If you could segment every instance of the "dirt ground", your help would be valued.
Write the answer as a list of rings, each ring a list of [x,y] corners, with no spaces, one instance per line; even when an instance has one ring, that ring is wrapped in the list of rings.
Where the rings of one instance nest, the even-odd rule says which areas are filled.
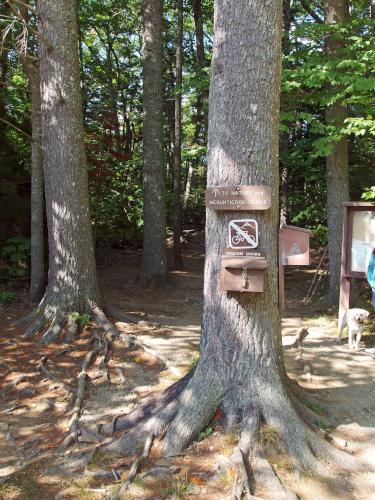
[[[124,480],[134,457],[95,455],[87,466],[84,459],[97,443],[80,443],[63,450],[59,448],[64,438],[75,398],[64,389],[63,382],[75,390],[84,355],[93,347],[89,343],[94,325],[88,324],[79,340],[72,347],[62,341],[45,347],[21,337],[23,329],[10,326],[12,321],[28,312],[25,290],[18,290],[17,300],[3,309],[0,336],[0,499],[73,499],[110,498],[120,483],[114,478],[113,471]],[[315,424],[336,439],[339,444],[367,464],[364,471],[350,476],[340,471],[327,471],[327,477],[317,477],[311,471],[303,470],[296,474],[288,457],[278,452],[271,458],[272,466],[286,485],[304,500],[375,499],[375,443],[375,358],[364,351],[364,346],[375,346],[375,324],[370,322],[359,352],[350,352],[345,342],[337,346],[335,338],[336,312],[327,310],[318,293],[308,306],[303,301],[315,272],[313,265],[306,268],[288,268],[286,275],[286,307],[282,319],[284,352],[288,374],[299,382],[316,401],[312,407],[319,416]],[[116,415],[129,412],[142,400],[168,386],[188,371],[198,360],[203,276],[203,246],[201,238],[193,238],[186,249],[184,257],[185,271],[170,273],[171,286],[164,292],[139,288],[136,282],[141,256],[138,250],[108,251],[105,267],[99,268],[100,280],[107,300],[123,312],[133,315],[139,321],[133,325],[118,324],[119,329],[136,335],[142,342],[168,360],[168,369],[154,356],[141,350],[129,350],[119,339],[111,345],[108,381],[98,359],[91,366],[80,423],[81,428],[94,432],[98,423],[110,422]],[[173,498],[230,499],[234,475],[229,459],[238,436],[225,435],[214,420],[183,455],[170,460],[158,458],[158,445],[152,452],[142,471],[124,498],[152,499]],[[295,334],[303,326],[310,330],[302,349],[293,348]],[[53,381],[37,370],[43,355],[48,359],[46,365],[53,377]],[[265,440],[277,439],[277,430],[263,429]],[[370,309],[366,286],[358,303]],[[265,499],[273,498],[259,487],[255,493]],[[318,262],[318,255],[314,253],[314,262]]]

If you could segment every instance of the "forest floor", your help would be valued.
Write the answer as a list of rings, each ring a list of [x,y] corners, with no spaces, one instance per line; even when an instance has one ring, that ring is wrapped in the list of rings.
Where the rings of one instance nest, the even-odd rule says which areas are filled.
[[[67,395],[60,381],[75,387],[85,354],[93,347],[88,344],[92,325],[88,324],[79,340],[66,353],[64,341],[46,347],[21,337],[23,329],[10,327],[11,321],[28,313],[26,290],[18,290],[17,300],[2,310],[0,338],[0,499],[85,499],[108,498],[117,486],[112,469],[124,478],[134,458],[101,454],[85,464],[86,454],[96,443],[80,443],[63,451],[59,447],[63,440],[74,399]],[[99,268],[101,284],[108,302],[140,320],[132,325],[116,324],[121,329],[134,334],[152,349],[167,357],[174,368],[167,369],[155,357],[140,350],[129,350],[118,340],[111,345],[108,381],[97,359],[88,372],[89,376],[80,425],[91,432],[98,423],[110,422],[116,415],[129,412],[141,400],[159,392],[185,374],[198,360],[203,276],[203,244],[201,236],[191,238],[184,255],[185,271],[170,274],[171,287],[164,292],[139,288],[136,282],[141,256],[138,250],[106,251],[105,267]],[[287,372],[321,402],[312,409],[321,415],[316,424],[336,438],[350,452],[375,467],[375,358],[365,352],[364,346],[375,346],[375,324],[370,322],[358,353],[349,351],[346,343],[335,344],[336,314],[328,310],[318,295],[308,306],[302,301],[315,273],[314,265],[304,268],[288,268],[286,275],[286,306],[283,316],[283,340]],[[169,460],[160,459],[155,448],[125,498],[152,499],[172,498],[223,499],[230,498],[234,475],[229,459],[236,441],[236,436],[224,434],[213,421],[184,454]],[[304,500],[375,499],[375,474],[368,472],[352,474],[327,472],[327,477],[319,477],[306,470],[297,477],[287,456],[275,452],[270,461],[284,483]],[[308,328],[309,334],[303,345],[303,350],[292,347],[296,333],[302,327]],[[36,369],[43,355],[48,358],[46,367],[57,378],[50,380]],[[275,433],[265,428],[264,440],[275,439]],[[365,287],[361,305],[370,308]],[[267,492],[258,487],[256,494],[267,500]],[[3,478],[9,475],[10,480],[1,485]],[[121,380],[119,368],[126,377]],[[319,257],[314,254],[313,265]]]

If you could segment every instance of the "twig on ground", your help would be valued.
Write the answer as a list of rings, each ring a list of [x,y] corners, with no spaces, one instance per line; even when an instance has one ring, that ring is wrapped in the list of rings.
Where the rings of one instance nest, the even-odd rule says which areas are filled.
[[[137,474],[139,468],[148,456],[150,452],[154,437],[152,433],[147,436],[142,454],[141,456],[134,461],[127,478],[122,484],[117,492],[112,500],[120,500],[125,492],[133,481]]]

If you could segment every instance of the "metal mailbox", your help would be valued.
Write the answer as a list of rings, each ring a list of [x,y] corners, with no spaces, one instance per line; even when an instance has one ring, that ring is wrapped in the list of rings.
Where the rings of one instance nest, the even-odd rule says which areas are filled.
[[[293,226],[286,225],[280,228],[279,237],[279,246],[281,265],[289,265],[306,266],[310,264],[309,240],[311,231],[306,229]]]
[[[224,292],[228,291],[261,293],[264,289],[264,277],[267,266],[267,262],[264,257],[250,256],[245,256],[235,257],[226,255],[222,255],[221,260],[220,291]]]

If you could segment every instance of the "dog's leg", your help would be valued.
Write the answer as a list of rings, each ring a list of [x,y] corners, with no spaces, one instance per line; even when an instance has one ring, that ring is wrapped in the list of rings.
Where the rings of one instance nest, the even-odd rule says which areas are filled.
[[[347,322],[347,312],[346,310],[339,320],[339,324],[337,340],[336,342],[339,343],[337,344],[341,343],[342,334]]]
[[[358,331],[356,335],[355,349],[358,350],[359,348],[361,337],[361,331]]]
[[[349,330],[348,333],[348,339],[349,349],[353,349],[353,340],[354,334],[353,332]]]

